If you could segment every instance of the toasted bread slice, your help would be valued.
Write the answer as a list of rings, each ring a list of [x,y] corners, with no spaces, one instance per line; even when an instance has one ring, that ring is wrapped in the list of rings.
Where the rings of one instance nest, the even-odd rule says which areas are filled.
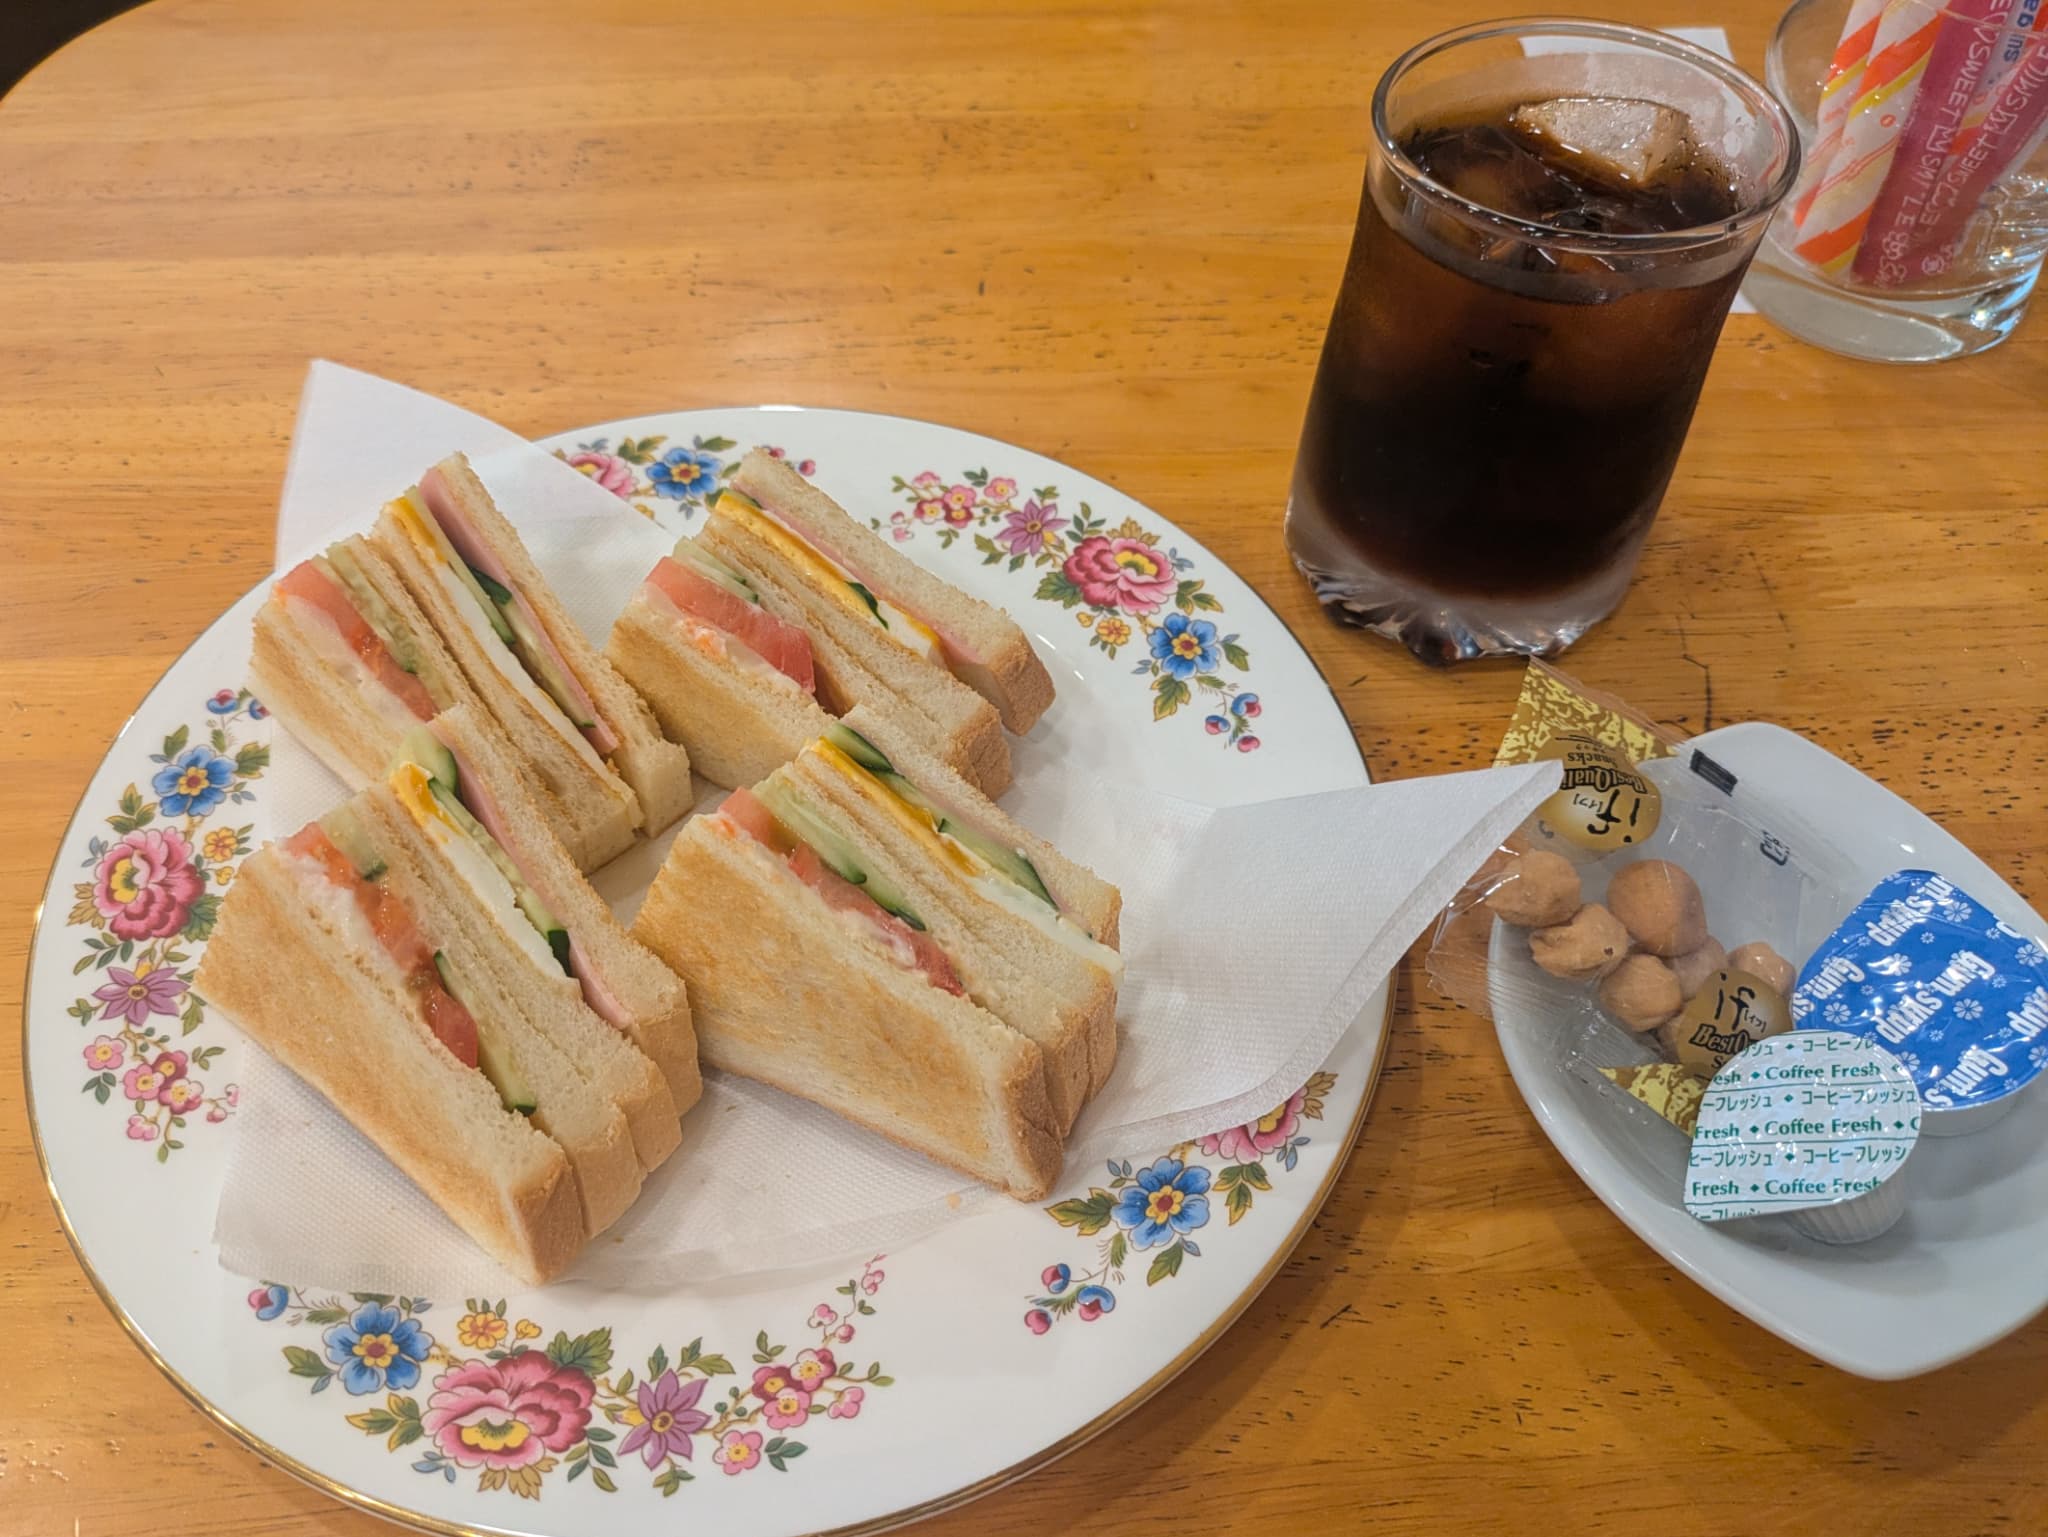
[[[580,869],[594,869],[629,847],[644,817],[637,795],[572,724],[493,629],[478,599],[456,569],[457,558],[420,502],[410,495],[389,502],[378,519],[370,540],[399,577],[459,665],[466,680],[518,754],[554,796],[563,817],[557,831]]]
[[[1046,1088],[1043,1053],[1030,1040],[964,998],[942,991],[890,959],[886,945],[864,938],[827,908],[778,857],[718,816],[694,818],[679,835],[636,920],[633,932],[685,976],[691,988],[705,1062],[799,1095],[1022,1200],[1041,1200],[1057,1179],[1062,1153]]]
[[[786,679],[736,663],[727,647],[708,649],[694,640],[696,628],[657,592],[642,589],[627,604],[606,642],[605,656],[623,677],[648,700],[664,734],[685,746],[697,773],[727,788],[755,783],[791,758],[831,720],[814,697]]]
[[[446,527],[451,512],[486,546],[510,578],[508,584],[530,608],[559,661],[588,694],[601,721],[610,728],[620,744],[609,753],[610,761],[638,797],[648,833],[661,831],[688,812],[694,802],[687,751],[663,737],[647,704],[607,663],[559,601],[509,521],[503,516],[462,453],[444,460],[423,476],[420,489],[427,504]],[[602,537],[603,528],[593,527],[593,537]],[[622,507],[620,517],[635,516]]]
[[[553,831],[553,817],[532,794],[487,716],[459,706],[438,715],[429,729],[454,758],[460,799],[514,863],[521,877],[565,929],[576,989],[590,1009],[619,1029],[660,1069],[677,1113],[686,1112],[701,1096],[701,1075],[686,989],[681,979],[650,951],[632,939],[575,864]]]
[[[544,1283],[569,1264],[584,1243],[585,1225],[576,1177],[561,1146],[505,1105],[483,1074],[458,1062],[425,1026],[401,976],[372,938],[353,931],[362,921],[349,898],[292,869],[280,849],[268,844],[242,863],[198,968],[198,987],[257,1043],[324,1096],[487,1253],[530,1284]]]
[[[1007,730],[1020,734],[1030,730],[1054,699],[1054,683],[1019,625],[1001,610],[960,591],[903,554],[853,517],[782,459],[757,449],[747,454],[731,483],[797,534],[861,580],[872,592],[923,622],[940,638],[948,668],[996,707]]]
[[[849,586],[767,519],[726,497],[710,510],[698,540],[747,576],[770,611],[804,629],[812,640],[820,704],[835,714],[862,704],[898,719],[937,755],[989,795],[999,794],[1011,781],[1009,749],[995,709],[940,664],[892,639]]]

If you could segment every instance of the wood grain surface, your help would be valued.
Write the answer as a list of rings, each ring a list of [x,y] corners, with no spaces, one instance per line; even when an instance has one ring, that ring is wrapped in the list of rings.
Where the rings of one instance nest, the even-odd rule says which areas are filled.
[[[1419,775],[1483,762],[1510,712],[1518,670],[1495,664],[1442,673],[1322,618],[1284,558],[1279,520],[1299,420],[1354,213],[1372,81],[1402,46],[1488,9],[1424,3],[900,5],[884,0],[157,0],[68,46],[0,103],[0,767],[10,831],[0,845],[0,1017],[14,1017],[32,912],[63,824],[107,742],[168,661],[270,566],[270,526],[305,361],[319,354],[401,378],[536,435],[663,408],[787,400],[926,416],[1026,444],[1115,483],[1207,541],[1279,609],[1336,687],[1376,777]],[[1874,1386],[1819,1366],[1715,1302],[1638,1243],[1568,1172],[1521,1105],[1484,1024],[1434,1001],[1408,966],[1379,1099],[1332,1202],[1279,1278],[1193,1371],[1099,1442],[930,1529],[939,1534],[1544,1531],[1621,1537],[1855,1532],[2038,1533],[2048,1528],[2048,1324],[1923,1381]],[[1681,729],[1769,719],[1805,732],[1925,808],[2039,904],[2048,893],[2048,324],[1978,359],[1917,372],[1850,363],[1795,344],[1757,316],[1731,319],[1666,506],[1631,597],[1565,664]],[[0,1038],[0,1533],[365,1533],[376,1527],[230,1443],[147,1364],[96,1300],[57,1228],[30,1145],[11,1030]],[[1741,60],[1760,65],[1775,0],[1640,0],[1629,21],[1727,24]]]

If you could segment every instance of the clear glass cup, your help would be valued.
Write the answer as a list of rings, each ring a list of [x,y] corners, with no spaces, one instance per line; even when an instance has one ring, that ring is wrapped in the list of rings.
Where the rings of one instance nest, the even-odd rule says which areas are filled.
[[[1728,307],[1772,212],[1797,175],[1798,147],[1792,121],[1761,85],[1713,54],[1659,33],[1594,22],[1536,17],[1460,28],[1422,43],[1397,60],[1378,83],[1357,229],[1312,390],[1285,517],[1292,558],[1334,616],[1396,638],[1428,662],[1561,651],[1619,603],[1674,468]],[[1404,149],[1420,131],[1515,104],[1561,98],[1655,105],[1681,112],[1691,142],[1720,175],[1718,218],[1645,232],[1613,233],[1610,219],[1563,210],[1529,218],[1516,186],[1463,178],[1460,190],[1432,179]]]
[[[1801,182],[1774,221],[1745,292],[1766,316],[1806,341],[1859,358],[1897,362],[1935,361],[1995,346],[2019,324],[2048,254],[2048,16],[2039,0],[1796,0],[1777,29],[1767,60],[1767,77],[1798,123],[1806,153]]]

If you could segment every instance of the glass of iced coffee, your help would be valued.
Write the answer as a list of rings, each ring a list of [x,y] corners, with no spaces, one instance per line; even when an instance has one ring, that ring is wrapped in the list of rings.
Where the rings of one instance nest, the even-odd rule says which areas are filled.
[[[1291,555],[1334,616],[1397,638],[1428,662],[1561,651],[1618,604],[1671,476],[1727,310],[1770,217],[1799,171],[1796,128],[1765,88],[1710,52],[1652,31],[1584,21],[1528,19],[1458,28],[1414,47],[1388,70],[1372,98],[1372,137],[1355,235],[1310,398],[1286,515]]]

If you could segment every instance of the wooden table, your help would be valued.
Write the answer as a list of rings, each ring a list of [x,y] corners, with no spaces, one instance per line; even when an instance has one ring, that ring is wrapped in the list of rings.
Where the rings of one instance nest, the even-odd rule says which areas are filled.
[[[321,354],[396,376],[534,434],[675,406],[787,399],[932,417],[1034,446],[1120,485],[1209,542],[1281,611],[1337,688],[1376,777],[1462,769],[1488,757],[1518,685],[1505,664],[1441,673],[1322,619],[1283,556],[1278,523],[1295,435],[1354,211],[1372,80],[1406,42],[1482,13],[1409,0],[1287,5],[930,4],[911,17],[880,0],[681,6],[650,0],[160,0],[75,42],[0,104],[0,675],[11,835],[0,844],[0,1013],[10,1014],[47,862],[94,761],[165,663],[270,566],[269,529],[305,360]],[[1509,1083],[1486,1025],[1435,1002],[1409,966],[1378,1101],[1335,1196],[1280,1278],[1176,1389],[1052,1469],[942,1521],[934,1533],[1327,1531],[1351,1522],[1401,1534],[1523,1529],[1629,1537],[1838,1531],[2035,1532],[2048,1528],[2048,1326],[1923,1381],[1877,1386],[1822,1368],[1707,1297],[1627,1233],[1553,1154]],[[1791,342],[1758,317],[1733,318],[1635,591],[1568,666],[1683,729],[1770,719],[1807,733],[1925,807],[2039,904],[2048,891],[2048,453],[2040,433],[2048,328],[2041,315],[2009,345],[1933,372],[1855,365]],[[0,1112],[0,1527],[11,1533],[367,1532],[375,1527],[228,1442],[146,1363],[95,1299],[58,1231],[20,1115]],[[1775,0],[1643,0],[1629,20],[1728,23],[1740,59],[1759,63]],[[0,1106],[21,1104],[10,1044]]]

